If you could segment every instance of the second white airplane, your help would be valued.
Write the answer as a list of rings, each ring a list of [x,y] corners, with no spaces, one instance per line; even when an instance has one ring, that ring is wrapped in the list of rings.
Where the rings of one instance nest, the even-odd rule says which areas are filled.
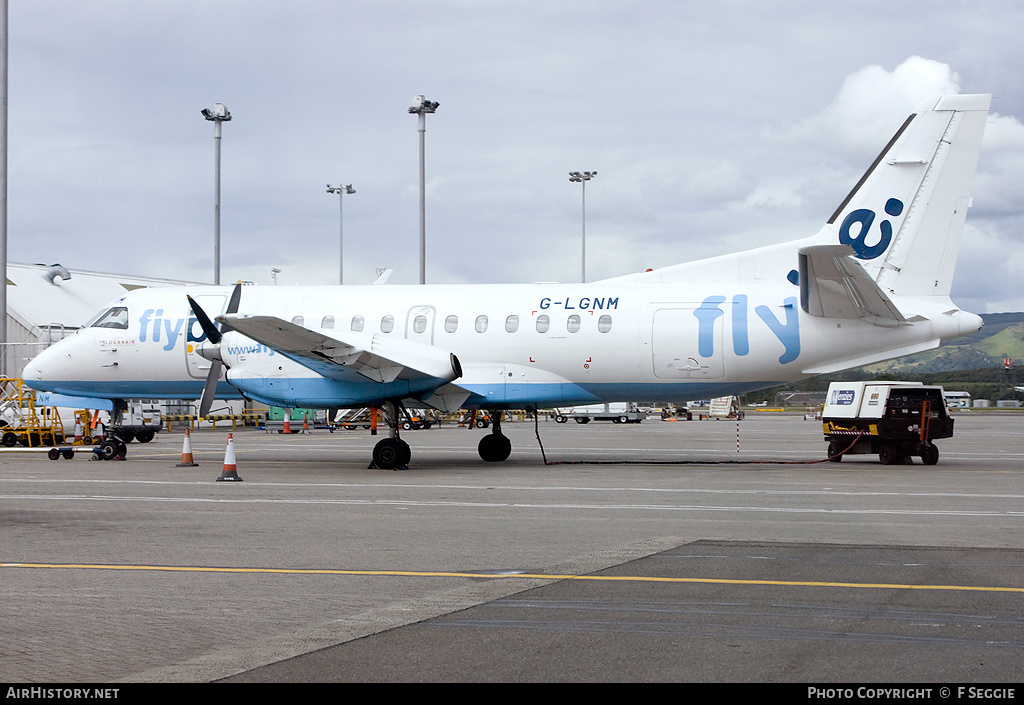
[[[36,390],[102,399],[201,397],[204,416],[214,397],[245,397],[279,407],[382,407],[391,432],[373,448],[373,462],[380,468],[404,468],[412,455],[398,431],[403,403],[449,411],[464,408],[499,410],[638,400],[676,402],[742,393],[817,374],[840,371],[938,347],[943,341],[979,330],[982,319],[953,305],[950,289],[990,100],[988,95],[945,95],[908,119],[817,234],[803,240],[586,284],[460,285],[456,286],[234,287],[155,288],[133,291],[100,313],[89,326],[43,352],[24,370],[25,381]],[[498,422],[479,444],[479,455],[486,461],[505,461],[512,449]]]

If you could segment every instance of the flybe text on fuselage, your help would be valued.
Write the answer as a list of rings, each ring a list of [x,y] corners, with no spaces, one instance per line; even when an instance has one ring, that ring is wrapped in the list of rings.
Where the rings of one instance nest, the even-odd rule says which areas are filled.
[[[783,345],[784,351],[778,360],[781,365],[796,360],[800,353],[799,316],[796,297],[786,297],[781,307],[784,313],[782,318],[778,317],[768,305],[758,305],[754,307],[754,312]],[[710,358],[715,354],[714,345],[715,340],[714,331],[717,319],[723,316],[722,304],[728,300],[725,295],[714,295],[706,298],[692,314],[698,319],[698,351],[701,357]],[[732,297],[732,312],[731,323],[732,329],[733,351],[737,356],[745,356],[749,354],[748,310],[748,296],[744,294],[737,294]]]
[[[177,342],[179,334],[184,325],[187,343],[196,343],[204,341],[208,338],[199,326],[198,321],[194,316],[176,318],[164,318],[164,309],[145,309],[139,317],[139,342],[161,343],[164,350],[172,350]]]

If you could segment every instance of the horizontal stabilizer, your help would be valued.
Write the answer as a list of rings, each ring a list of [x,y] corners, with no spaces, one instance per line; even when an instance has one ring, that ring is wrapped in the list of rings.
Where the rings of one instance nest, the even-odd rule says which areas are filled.
[[[819,245],[804,247],[799,250],[799,277],[801,292],[801,305],[804,311],[813,316],[829,318],[862,319],[881,326],[909,325],[907,320],[857,260],[853,258],[854,248],[848,245]]]
[[[346,371],[350,369],[375,382],[389,383],[399,378],[430,377],[450,381],[462,376],[461,366],[456,355],[432,346],[389,336],[348,332],[345,342],[272,316],[234,314],[221,316],[216,319],[231,329],[264,345],[328,378],[341,379]]]

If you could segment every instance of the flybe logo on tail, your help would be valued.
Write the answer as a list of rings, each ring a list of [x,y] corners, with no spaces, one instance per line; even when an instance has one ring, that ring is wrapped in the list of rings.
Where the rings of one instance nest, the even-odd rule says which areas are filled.
[[[867,209],[858,209],[848,214],[842,223],[839,232],[839,243],[852,246],[856,257],[866,260],[877,258],[885,252],[891,243],[893,235],[893,225],[887,218],[879,224],[879,231],[877,242],[868,245],[868,240],[874,237],[870,231],[876,216],[874,211]],[[886,214],[895,218],[904,212],[904,203],[896,198],[890,198],[885,204],[884,209]],[[856,234],[851,234],[851,230],[854,224],[859,224]]]

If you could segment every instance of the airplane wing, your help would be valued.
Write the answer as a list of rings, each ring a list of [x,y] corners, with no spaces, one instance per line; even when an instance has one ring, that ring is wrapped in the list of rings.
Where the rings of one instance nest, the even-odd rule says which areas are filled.
[[[860,264],[857,260],[849,256],[855,251],[850,245],[821,245],[799,248],[801,306],[809,315],[832,318],[863,319],[880,326],[893,327],[910,323]]]
[[[461,364],[454,354],[429,345],[383,335],[346,332],[345,342],[272,316],[236,314],[228,314],[217,317],[218,322],[264,345],[328,378],[343,379],[348,370],[352,370],[375,382],[388,383],[400,378],[432,377],[449,382],[462,376]]]

